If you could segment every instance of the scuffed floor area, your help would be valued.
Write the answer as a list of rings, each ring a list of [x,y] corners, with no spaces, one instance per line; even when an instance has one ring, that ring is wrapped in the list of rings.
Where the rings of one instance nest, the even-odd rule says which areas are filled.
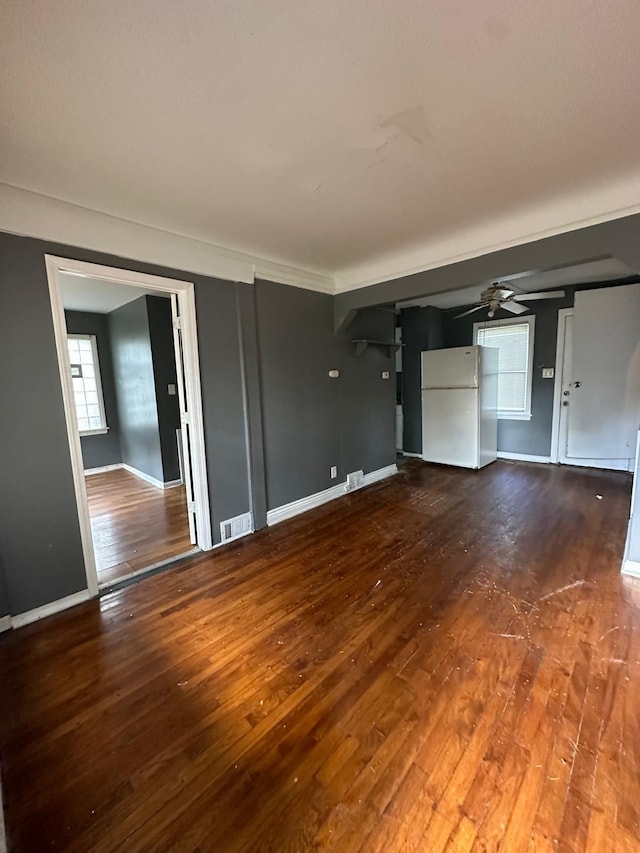
[[[499,462],[477,473],[411,462],[392,478],[91,603],[0,638],[2,690],[2,776],[10,850],[129,851],[430,851],[637,851],[640,846],[640,582],[619,575],[629,506],[630,478],[623,474]]]

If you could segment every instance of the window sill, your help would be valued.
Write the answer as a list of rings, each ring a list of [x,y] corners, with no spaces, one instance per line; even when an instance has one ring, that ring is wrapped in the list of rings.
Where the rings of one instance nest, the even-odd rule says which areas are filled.
[[[504,414],[498,413],[497,418],[499,420],[507,420],[530,421],[531,419],[531,413],[514,413]]]
[[[80,436],[81,437],[107,434],[109,431],[109,427],[94,430],[82,431],[79,432]]]

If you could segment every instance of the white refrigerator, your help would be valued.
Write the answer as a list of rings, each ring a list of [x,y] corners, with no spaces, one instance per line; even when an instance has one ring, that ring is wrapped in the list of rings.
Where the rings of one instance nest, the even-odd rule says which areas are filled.
[[[496,348],[470,346],[422,352],[422,458],[426,461],[474,469],[482,468],[497,458],[497,390],[498,352]]]

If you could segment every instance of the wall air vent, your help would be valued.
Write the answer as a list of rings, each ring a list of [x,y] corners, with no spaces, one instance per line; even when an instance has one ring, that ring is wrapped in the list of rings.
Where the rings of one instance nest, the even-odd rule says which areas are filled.
[[[253,522],[251,513],[247,513],[221,522],[220,527],[222,543],[228,542],[239,538],[253,532]]]
[[[361,470],[347,474],[345,486],[345,491],[350,492],[356,490],[360,488],[364,485],[364,472]]]

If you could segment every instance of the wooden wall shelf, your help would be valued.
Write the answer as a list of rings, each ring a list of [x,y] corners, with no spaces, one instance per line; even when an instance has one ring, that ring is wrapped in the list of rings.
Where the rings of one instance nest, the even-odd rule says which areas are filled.
[[[355,345],[356,351],[356,356],[360,356],[368,347],[372,346],[386,350],[388,356],[390,359],[395,351],[404,345],[400,343],[391,341],[382,341],[366,339],[354,339],[350,342]]]

